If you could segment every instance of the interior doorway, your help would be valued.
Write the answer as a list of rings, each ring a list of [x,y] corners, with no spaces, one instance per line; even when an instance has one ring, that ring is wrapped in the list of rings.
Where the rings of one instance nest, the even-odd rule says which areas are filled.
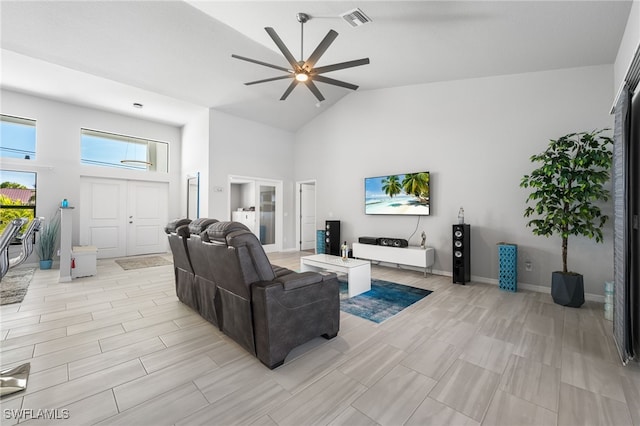
[[[316,183],[313,179],[312,181],[302,181],[296,183],[296,236],[298,243],[298,247],[300,251],[307,250],[314,250],[316,246]]]
[[[229,175],[229,219],[245,224],[259,239],[266,252],[281,251],[283,236],[283,221],[282,194],[283,186],[282,181]]]
[[[186,202],[187,206],[187,218],[192,220],[196,219],[200,217],[200,174],[201,173],[197,172],[193,175],[187,175],[187,200]]]

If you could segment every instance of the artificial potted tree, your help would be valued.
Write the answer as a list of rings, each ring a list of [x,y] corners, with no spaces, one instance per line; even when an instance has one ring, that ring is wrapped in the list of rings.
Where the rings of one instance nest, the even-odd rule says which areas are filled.
[[[610,129],[603,129],[590,132],[572,133],[551,141],[547,149],[541,153],[530,157],[530,161],[542,164],[530,174],[523,177],[519,186],[533,190],[525,202],[534,202],[534,206],[527,206],[524,212],[524,217],[535,216],[527,224],[535,235],[550,236],[557,234],[561,237],[563,271],[552,272],[552,282],[551,291],[554,302],[564,306],[579,307],[584,303],[584,291],[583,276],[578,273],[569,271],[567,265],[568,239],[570,235],[583,236],[594,239],[598,242],[604,241],[602,229],[608,218],[601,210],[599,202],[609,200],[609,191],[604,188],[604,184],[609,180],[612,161],[612,153],[609,146],[613,143],[612,139],[601,134]]]
[[[39,237],[36,243],[36,252],[40,259],[40,269],[51,269],[53,261],[53,258],[56,248],[60,223],[57,217],[48,224],[43,223],[41,228],[39,231]]]

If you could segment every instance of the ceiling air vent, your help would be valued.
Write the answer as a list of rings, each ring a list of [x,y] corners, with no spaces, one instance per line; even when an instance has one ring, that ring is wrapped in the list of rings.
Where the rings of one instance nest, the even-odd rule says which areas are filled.
[[[353,27],[357,27],[373,21],[361,10],[362,9],[357,8],[350,11],[344,13],[340,15],[346,22]]]

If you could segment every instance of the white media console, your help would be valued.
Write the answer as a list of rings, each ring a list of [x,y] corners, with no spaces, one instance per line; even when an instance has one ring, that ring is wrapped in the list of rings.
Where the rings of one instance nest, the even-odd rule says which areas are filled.
[[[430,269],[433,265],[435,252],[434,248],[428,247],[424,249],[416,246],[411,246],[403,248],[396,247],[375,245],[358,243],[353,243],[353,255],[355,258],[372,260],[381,262],[392,263],[399,265],[413,266],[423,268],[425,276],[428,268]]]

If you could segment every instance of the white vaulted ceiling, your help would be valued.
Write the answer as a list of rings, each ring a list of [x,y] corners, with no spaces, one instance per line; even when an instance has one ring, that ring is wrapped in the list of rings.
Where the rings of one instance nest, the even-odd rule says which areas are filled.
[[[326,100],[319,105],[307,88],[298,86],[286,101],[279,101],[289,79],[245,87],[244,82],[277,76],[279,71],[230,58],[232,53],[287,67],[287,63],[263,28],[272,26],[297,58],[300,53],[300,25],[294,16],[301,11],[313,17],[305,26],[305,57],[309,54],[331,28],[340,34],[320,60],[318,66],[368,57],[371,64],[334,72],[327,76],[359,85],[361,91],[442,81],[613,63],[631,7],[631,1],[196,1],[1,1],[0,6],[2,59],[0,83],[4,88],[180,125],[202,108],[212,108],[293,132],[352,91],[317,83]],[[355,28],[351,27],[338,16],[356,7],[362,9],[374,22]],[[145,104],[143,111],[131,108],[133,101]]]

